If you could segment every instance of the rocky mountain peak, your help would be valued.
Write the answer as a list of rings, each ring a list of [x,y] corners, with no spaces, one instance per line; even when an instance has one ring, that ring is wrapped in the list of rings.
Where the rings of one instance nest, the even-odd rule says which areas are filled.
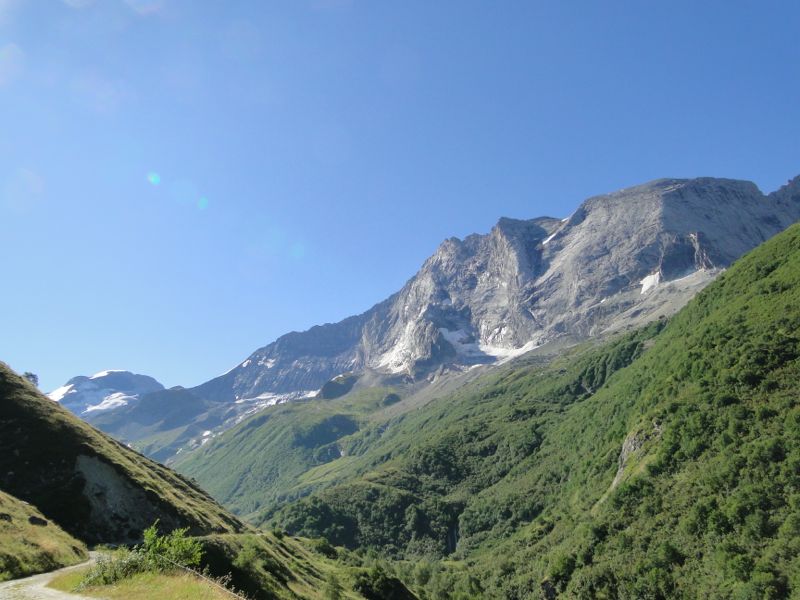
[[[661,179],[586,199],[568,218],[500,219],[488,233],[446,239],[401,290],[359,315],[284,336],[257,351],[226,374],[189,391],[196,396],[212,402],[238,402],[311,393],[341,373],[372,372],[390,377],[422,379],[442,369],[463,369],[475,364],[503,361],[554,339],[578,340],[673,313],[735,259],[800,218],[800,176],[776,192],[764,196],[752,182],[716,178]]]
[[[294,392],[315,389],[338,374],[365,369],[417,378],[439,367],[462,368],[478,363],[503,360],[558,337],[581,338],[674,311],[731,262],[800,217],[800,203],[792,200],[799,186],[797,181],[766,197],[752,182],[713,178],[657,180],[585,200],[569,218],[500,219],[488,233],[446,239],[400,291],[363,314],[304,332],[290,334],[259,350],[230,373],[197,389],[216,398],[249,397],[266,392]]]

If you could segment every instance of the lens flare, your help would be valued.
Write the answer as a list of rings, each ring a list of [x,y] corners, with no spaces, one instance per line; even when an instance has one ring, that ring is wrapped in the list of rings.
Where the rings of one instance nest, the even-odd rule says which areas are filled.
[[[207,209],[209,205],[209,201],[207,197],[203,196],[201,196],[197,202],[197,206],[199,210],[203,210]]]
[[[158,186],[161,182],[161,178],[159,174],[155,172],[149,172],[146,177],[148,182],[152,185],[154,186]]]

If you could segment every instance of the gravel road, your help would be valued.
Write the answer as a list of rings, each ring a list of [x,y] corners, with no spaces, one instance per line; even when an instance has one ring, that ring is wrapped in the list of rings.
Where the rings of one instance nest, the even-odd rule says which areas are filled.
[[[25,578],[0,583],[0,600],[98,600],[94,598],[90,598],[82,595],[66,593],[47,587],[48,583],[56,576],[66,572],[92,564],[96,558],[94,553],[90,553],[89,561],[69,567]]]

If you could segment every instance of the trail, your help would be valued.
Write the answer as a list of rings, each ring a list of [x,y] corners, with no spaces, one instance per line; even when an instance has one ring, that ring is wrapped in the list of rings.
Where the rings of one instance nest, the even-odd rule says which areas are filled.
[[[0,583],[0,600],[97,600],[97,598],[91,598],[82,595],[63,592],[47,587],[48,583],[57,576],[66,572],[91,565],[96,559],[96,554],[91,551],[89,560],[80,564],[20,579]]]

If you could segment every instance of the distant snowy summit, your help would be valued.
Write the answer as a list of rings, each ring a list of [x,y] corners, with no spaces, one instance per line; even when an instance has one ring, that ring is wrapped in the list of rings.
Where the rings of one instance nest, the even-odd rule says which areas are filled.
[[[164,386],[151,377],[122,370],[105,370],[90,376],[78,376],[71,379],[64,385],[49,393],[48,397],[62,405],[75,414],[86,418],[96,413],[122,407],[137,401],[143,394],[164,390]]]

